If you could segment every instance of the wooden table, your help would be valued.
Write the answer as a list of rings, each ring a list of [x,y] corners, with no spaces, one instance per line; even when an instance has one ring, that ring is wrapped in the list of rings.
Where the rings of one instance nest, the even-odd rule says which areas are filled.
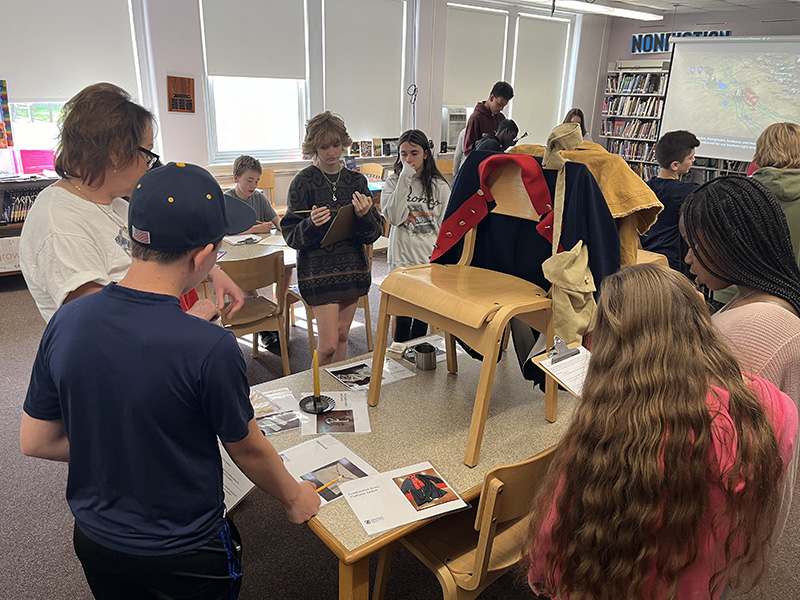
[[[429,460],[450,485],[467,501],[477,498],[485,475],[493,467],[526,459],[557,443],[570,423],[576,401],[568,392],[560,392],[558,422],[550,423],[543,418],[544,393],[532,390],[532,383],[523,379],[514,356],[507,355],[498,365],[487,422],[480,463],[472,469],[463,464],[463,442],[469,429],[474,395],[482,363],[467,357],[461,357],[458,374],[449,374],[441,362],[434,371],[418,371],[404,361],[399,361],[417,373],[415,377],[382,386],[380,405],[369,408],[372,434],[341,434],[337,436],[343,443],[381,472]],[[340,498],[322,507],[318,515],[309,522],[309,527],[331,550],[339,560],[339,599],[367,600],[369,593],[369,555],[426,524],[423,520],[376,535],[367,535],[345,499]],[[254,386],[258,390],[267,391],[287,386],[298,397],[312,388],[311,372],[307,371]],[[294,430],[269,437],[279,452],[310,438]],[[347,389],[323,369],[320,374],[322,391]],[[387,352],[387,359],[400,359]]]
[[[284,265],[292,267],[296,266],[296,251],[288,246],[280,232],[268,234],[259,234],[261,241],[254,244],[230,244],[223,241],[219,249],[227,253],[218,260],[218,262],[223,262],[227,260],[236,260],[260,257],[281,249],[284,253]]]

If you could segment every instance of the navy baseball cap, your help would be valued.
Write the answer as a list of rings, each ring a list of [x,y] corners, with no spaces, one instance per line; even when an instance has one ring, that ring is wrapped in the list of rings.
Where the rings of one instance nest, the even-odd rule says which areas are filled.
[[[224,236],[241,233],[256,224],[256,215],[253,209],[244,202],[224,195],[219,185],[210,173],[200,166],[184,163],[171,162],[165,166],[148,171],[139,179],[131,196],[129,208],[129,233],[131,240],[148,248],[165,251],[184,250],[200,247],[219,240]]]

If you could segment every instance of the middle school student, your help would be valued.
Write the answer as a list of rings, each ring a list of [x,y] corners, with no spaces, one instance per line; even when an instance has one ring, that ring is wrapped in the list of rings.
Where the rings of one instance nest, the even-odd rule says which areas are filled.
[[[631,266],[604,279],[599,298],[591,357],[579,405],[554,457],[533,509],[523,553],[528,581],[535,592],[555,598],[645,598],[656,600],[727,597],[729,589],[757,579],[765,569],[781,505],[781,488],[797,443],[798,415],[793,401],[767,380],[741,373],[735,357],[713,325],[707,308],[686,277],[662,266],[645,264]]]
[[[343,148],[352,142],[342,119],[326,110],[307,121],[302,153],[313,158],[313,163],[298,173],[289,187],[287,209],[281,223],[287,245],[297,250],[297,276],[300,293],[308,304],[313,306],[319,332],[319,363],[323,365],[342,360],[346,357],[350,327],[355,311],[358,298],[368,293],[371,283],[371,273],[365,245],[375,242],[383,232],[380,217],[372,201],[366,178],[361,174],[343,167],[341,160]],[[343,207],[350,204],[355,208],[354,236],[324,247],[320,245],[333,219]]]
[[[222,236],[238,232],[252,222],[249,215],[235,217],[214,178],[200,166],[172,163],[144,174],[132,190],[128,223],[133,261],[123,279],[62,306],[49,322],[34,362],[20,429],[20,448],[25,455],[69,463],[66,497],[75,519],[74,548],[96,599],[147,598],[236,599],[241,579],[241,545],[235,526],[226,516],[219,439],[236,464],[251,480],[282,503],[289,520],[300,525],[316,514],[320,501],[313,485],[295,480],[258,427],[250,402],[245,362],[232,332],[182,312],[178,296],[195,287],[213,269]]]
[[[658,220],[641,239],[642,247],[646,250],[667,256],[670,268],[684,273],[678,225],[682,203],[687,196],[698,187],[697,183],[680,181],[680,177],[688,173],[695,160],[695,148],[701,144],[691,132],[680,130],[666,133],[657,141],[655,151],[659,169],[658,175],[647,182],[665,208],[658,216]]]
[[[586,128],[584,113],[580,108],[574,108],[569,110],[565,117],[563,123],[578,123],[580,126],[582,135],[584,141],[592,142],[591,136]]]
[[[428,263],[442,223],[450,194],[449,185],[436,166],[436,162],[428,147],[427,136],[421,130],[408,130],[401,135],[398,141],[398,155],[393,171],[389,176],[381,196],[381,207],[384,216],[391,225],[387,258],[390,272],[396,268]],[[428,326],[425,322],[399,315],[396,319],[394,341],[402,342],[425,335]]]
[[[506,119],[500,124],[495,135],[484,133],[482,138],[475,144],[475,149],[488,151],[503,152],[512,145],[519,132],[518,127],[514,121],[510,119]]]
[[[464,157],[466,158],[474,148],[476,142],[481,139],[484,133],[495,134],[505,117],[502,112],[503,109],[514,96],[513,87],[505,81],[499,81],[493,86],[488,99],[477,103],[467,123],[464,141]]]
[[[256,188],[263,171],[260,161],[251,156],[241,155],[234,161],[233,172],[235,187],[225,192],[225,195],[242,201],[249,205],[255,212],[258,223],[243,233],[248,234],[270,233],[273,228],[280,230],[280,219],[270,202],[262,192]]]
[[[751,176],[769,189],[778,201],[785,215],[791,236],[795,257],[800,265],[800,124],[783,122],[769,125],[757,139],[754,160],[760,167]]]

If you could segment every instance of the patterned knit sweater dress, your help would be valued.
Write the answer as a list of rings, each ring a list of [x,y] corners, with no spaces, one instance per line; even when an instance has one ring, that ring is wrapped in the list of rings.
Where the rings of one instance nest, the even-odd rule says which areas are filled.
[[[379,214],[374,206],[362,217],[355,218],[355,236],[321,249],[320,244],[338,210],[343,206],[350,204],[355,191],[370,196],[366,179],[359,173],[343,168],[337,183],[335,197],[333,191],[335,178],[329,178],[317,167],[312,165],[299,172],[290,185],[287,202],[287,211],[280,224],[287,245],[297,250],[297,276],[300,292],[307,303],[313,306],[322,305],[359,297],[367,294],[371,283],[371,273],[365,246],[377,240],[382,232]],[[314,225],[308,213],[295,214],[296,211],[309,211],[314,205],[330,207],[332,220],[319,227]]]

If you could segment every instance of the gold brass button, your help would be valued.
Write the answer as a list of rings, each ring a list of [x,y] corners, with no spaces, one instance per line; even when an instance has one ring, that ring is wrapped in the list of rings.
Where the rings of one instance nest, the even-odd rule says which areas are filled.
[[[483,196],[484,194],[483,190],[481,189],[480,188],[477,192],[477,193],[479,196]]]
[[[446,237],[452,237],[452,232],[446,232]]]
[[[466,225],[466,222],[462,220],[462,221],[459,222],[459,225],[463,227],[464,226]]]

